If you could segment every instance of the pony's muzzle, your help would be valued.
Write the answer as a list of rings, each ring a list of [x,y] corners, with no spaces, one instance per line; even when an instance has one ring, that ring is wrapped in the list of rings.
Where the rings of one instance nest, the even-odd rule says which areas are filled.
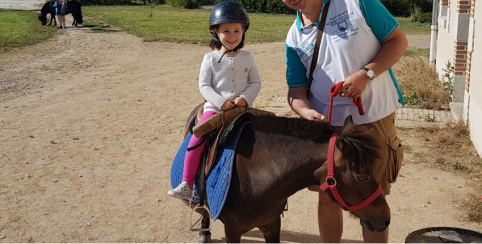
[[[360,223],[362,226],[364,228],[372,232],[382,232],[386,230],[390,223],[390,217],[389,217],[384,221],[373,221],[360,219]]]
[[[372,232],[380,232],[385,231],[390,224],[391,216],[390,209],[383,194],[381,194],[371,203],[366,207],[362,209],[352,212],[355,216],[359,217],[362,227]]]

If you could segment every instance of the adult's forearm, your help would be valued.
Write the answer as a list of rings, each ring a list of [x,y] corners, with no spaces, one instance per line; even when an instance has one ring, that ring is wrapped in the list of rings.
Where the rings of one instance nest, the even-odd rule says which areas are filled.
[[[313,121],[325,121],[325,116],[313,109],[311,107],[307,98],[307,90],[304,86],[299,88],[289,88],[288,95],[288,101],[290,105],[294,112],[295,112],[302,118]]]
[[[370,63],[364,66],[374,71],[376,75],[378,75],[386,71],[396,63],[400,58],[406,50],[408,46],[408,42],[406,37],[400,28],[401,27],[397,27],[397,29],[382,43],[382,47],[378,54],[370,61]]]
[[[295,113],[300,114],[301,110],[310,108],[308,99],[307,98],[307,91],[306,87],[301,87],[299,88],[289,88],[288,93],[288,102],[291,107]]]

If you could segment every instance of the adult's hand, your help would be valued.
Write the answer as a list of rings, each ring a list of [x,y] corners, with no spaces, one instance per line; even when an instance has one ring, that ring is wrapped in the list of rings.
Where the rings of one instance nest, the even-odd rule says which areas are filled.
[[[288,101],[290,105],[294,112],[295,112],[301,117],[308,120],[316,121],[320,122],[322,121],[326,121],[325,116],[310,107],[309,102],[307,98],[307,91],[306,87],[301,87],[299,88],[289,88],[288,95]]]
[[[376,76],[375,77],[386,71],[397,62],[406,50],[408,46],[408,42],[405,35],[398,26],[389,37],[382,42],[382,48],[369,63],[364,66],[367,68],[373,70]],[[341,91],[341,96],[353,98],[358,98],[371,80],[365,76],[365,72],[362,68],[359,71],[347,77]],[[347,90],[343,92],[346,88]]]
[[[347,77],[344,82],[342,88],[341,86],[340,96],[345,97],[354,98],[356,99],[360,97],[362,93],[366,88],[366,87],[371,80],[365,75],[365,71],[361,69],[361,71],[355,73]]]

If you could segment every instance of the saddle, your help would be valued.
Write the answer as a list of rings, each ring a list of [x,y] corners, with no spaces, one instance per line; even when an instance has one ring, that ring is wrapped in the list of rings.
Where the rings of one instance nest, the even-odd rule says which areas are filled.
[[[208,177],[213,167],[213,163],[216,159],[217,152],[217,148],[233,138],[239,131],[238,127],[244,122],[250,120],[252,116],[275,116],[275,114],[270,112],[251,108],[241,107],[237,107],[230,110],[222,112],[213,116],[202,123],[191,127],[190,129],[192,133],[198,137],[205,136],[206,134],[206,145],[201,157],[201,162],[205,163],[205,177]],[[199,176],[203,167],[199,167],[197,175]],[[202,113],[203,112],[198,112],[198,119]],[[191,123],[192,125],[196,123]]]
[[[196,124],[198,120],[203,114],[203,107],[200,107],[195,118],[192,119],[189,124],[189,131],[198,137],[206,136],[206,145],[201,157],[201,162],[206,162],[205,173],[205,177],[209,176],[213,166],[213,162],[216,160],[217,148],[232,139],[239,131],[239,127],[242,123],[250,120],[252,116],[276,116],[274,113],[267,111],[244,107],[238,107],[216,114],[202,123],[197,125]],[[201,172],[201,168],[200,166],[196,175],[199,176]]]

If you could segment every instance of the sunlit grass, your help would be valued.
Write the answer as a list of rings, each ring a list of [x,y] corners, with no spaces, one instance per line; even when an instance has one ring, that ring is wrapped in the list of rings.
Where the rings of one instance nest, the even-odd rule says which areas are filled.
[[[29,11],[12,11],[0,9],[0,52],[7,50],[14,47],[18,47],[35,44],[46,40],[54,36],[56,30],[52,28],[48,28],[41,26],[39,21],[37,19],[37,13]]]
[[[406,35],[421,34],[430,34],[431,28],[431,23],[427,23],[411,22],[409,17],[406,18],[402,17],[396,17],[396,18],[399,23],[402,30]]]
[[[129,33],[133,34],[142,38],[146,41],[161,41],[191,43],[207,43],[211,38],[209,31],[209,23],[210,9],[175,9],[165,5],[159,5],[154,7],[146,6],[87,6],[83,7],[83,12],[86,23],[91,24],[102,22],[122,28]],[[288,15],[256,14],[250,14],[251,25],[246,36],[246,42],[256,43],[284,41],[286,37],[286,34],[294,20],[294,15]]]
[[[86,23],[91,24],[102,22],[119,27],[130,33],[142,38],[146,41],[161,41],[191,43],[207,43],[211,38],[209,31],[209,23],[210,9],[176,9],[167,5],[147,6],[140,5],[138,6],[83,6],[83,12]],[[275,14],[263,14],[249,13],[251,24],[246,37],[246,42],[251,43],[280,42],[284,42],[288,31],[295,19],[295,15]],[[430,34],[430,25],[412,23],[409,18],[397,18],[401,27],[405,34]]]

